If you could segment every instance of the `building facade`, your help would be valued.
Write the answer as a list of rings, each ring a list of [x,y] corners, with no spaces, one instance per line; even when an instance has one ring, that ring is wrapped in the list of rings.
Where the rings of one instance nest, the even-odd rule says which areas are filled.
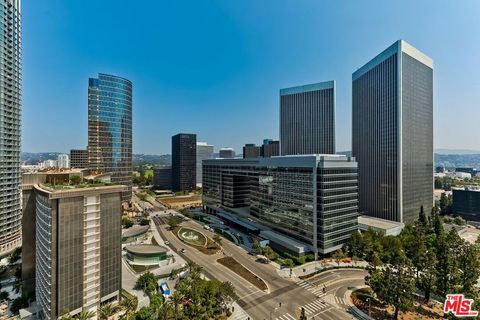
[[[21,85],[22,73],[21,58],[22,49],[21,0],[0,0],[0,38],[1,42],[0,61],[1,70],[0,75],[0,191],[0,256],[4,256],[21,245],[21,193],[20,189],[21,179],[20,149],[21,131]]]
[[[71,149],[70,152],[70,164],[71,168],[87,168],[89,167],[88,158],[88,150],[84,149]]]
[[[196,149],[196,182],[197,184],[202,183],[202,161],[207,159],[211,159],[213,158],[214,146],[210,145],[205,142],[197,142]]]
[[[89,168],[96,172],[110,173],[112,178],[112,182],[128,186],[122,197],[123,201],[127,201],[131,200],[132,181],[132,84],[129,80],[119,77],[100,73],[97,78],[90,78],[88,89],[88,148]]]
[[[278,140],[264,139],[262,147],[262,156],[264,157],[268,157],[279,156],[280,154],[280,143]]]
[[[153,171],[153,182],[156,187],[158,187],[168,189],[172,189],[172,171],[171,167],[165,167],[161,168],[154,168]]]
[[[26,182],[22,187],[24,192],[24,222],[23,231],[30,238],[23,248],[22,265],[22,277],[27,288],[34,288],[39,311],[39,319],[56,319],[67,312],[74,316],[85,310],[97,313],[101,303],[106,302],[119,301],[121,289],[121,215],[122,211],[121,198],[126,186],[103,186],[60,189],[41,182],[44,176],[30,175],[31,183]]]
[[[226,212],[244,220],[243,224],[253,220],[261,226],[262,232],[273,231],[305,244],[309,251],[320,254],[325,254],[341,248],[348,240],[352,232],[357,229],[358,203],[357,164],[353,158],[337,155],[304,155],[267,158],[235,159],[221,159],[207,160],[203,162],[203,205],[207,213],[221,215]]]
[[[70,168],[70,160],[68,155],[66,154],[59,154],[57,158],[57,167],[62,169],[65,168]]]
[[[227,159],[231,158],[235,158],[235,156],[236,154],[234,149],[232,148],[221,148],[219,151],[219,157],[222,158]]]
[[[459,189],[455,188],[452,190],[453,198],[453,212],[461,216],[468,221],[473,221],[480,222],[480,190],[476,189]]]
[[[243,148],[243,158],[254,158],[262,156],[262,148],[261,146],[257,146],[254,144],[245,144],[245,145]]]
[[[176,192],[179,191],[190,191],[196,188],[196,134],[189,134],[181,133],[172,137],[172,190]]]
[[[355,72],[352,77],[352,123],[352,154],[359,162],[359,195],[360,213],[371,216],[404,223],[412,222],[419,217],[420,207],[429,208],[433,205],[433,61],[428,57],[404,41],[399,40]]]
[[[320,83],[280,89],[280,155],[326,154],[335,154],[335,81],[329,81]]]

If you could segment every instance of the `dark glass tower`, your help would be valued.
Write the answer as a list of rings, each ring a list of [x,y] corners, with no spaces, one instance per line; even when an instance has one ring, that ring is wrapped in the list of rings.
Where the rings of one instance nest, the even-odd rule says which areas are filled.
[[[408,223],[417,219],[422,205],[427,212],[433,204],[433,60],[404,41],[399,40],[354,73],[352,77],[352,122],[352,152],[358,162],[359,186],[359,204],[361,213],[389,220]]]
[[[280,90],[280,155],[326,154],[335,154],[335,81],[329,81],[320,83],[294,87]]]
[[[21,97],[21,50],[22,45],[21,28],[21,5],[20,0],[0,0],[0,41],[1,45],[0,52],[0,170],[0,257],[21,245],[21,194],[20,187],[21,181],[20,158],[20,145],[21,133],[20,129]]]
[[[90,169],[95,171],[112,174],[112,182],[128,186],[128,191],[122,193],[122,200],[127,201],[131,200],[132,179],[132,84],[129,80],[119,77],[100,73],[98,78],[90,78],[88,90],[88,151],[89,165]]]
[[[194,190],[196,186],[196,134],[187,134],[181,133],[172,137],[172,187],[173,191],[187,191]]]

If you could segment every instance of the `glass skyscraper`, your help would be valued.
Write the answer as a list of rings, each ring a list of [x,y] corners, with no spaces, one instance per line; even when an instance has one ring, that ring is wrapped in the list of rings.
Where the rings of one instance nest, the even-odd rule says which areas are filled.
[[[112,175],[112,182],[128,186],[128,190],[122,194],[122,200],[127,201],[131,200],[132,181],[132,84],[129,80],[116,76],[100,73],[98,78],[89,78],[88,95],[88,151],[89,165],[90,169],[98,172],[109,173]]]
[[[197,161],[196,144],[196,135],[194,134],[180,133],[172,137],[172,190],[176,192],[179,191],[190,191],[196,189],[196,165]]]
[[[408,223],[417,219],[422,205],[427,212],[433,205],[433,60],[404,41],[399,40],[355,72],[352,77],[352,108],[353,112],[352,141],[352,154],[358,160],[359,198],[360,213],[389,220]]]
[[[320,83],[306,85],[282,89],[280,91],[280,155],[328,154],[335,154],[335,81],[329,81]]]
[[[0,256],[4,255],[15,248],[21,245],[21,194],[20,187],[21,181],[20,158],[20,141],[21,137],[20,126],[21,102],[21,6],[20,0],[0,0],[0,7],[0,111]]]

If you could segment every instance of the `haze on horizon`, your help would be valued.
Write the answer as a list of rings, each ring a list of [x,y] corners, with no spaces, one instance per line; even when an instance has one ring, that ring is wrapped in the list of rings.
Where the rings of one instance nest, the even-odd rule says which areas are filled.
[[[23,6],[23,81],[22,150],[29,152],[55,151],[66,152],[73,148],[85,148],[87,143],[87,85],[89,77],[96,77],[99,72],[115,74],[133,81],[133,153],[170,154],[171,135],[181,132],[197,133],[197,141],[206,141],[215,146],[215,151],[224,146],[234,147],[239,154],[244,143],[259,143],[265,138],[278,139],[279,88],[330,80],[337,80],[336,141],[337,151],[351,150],[351,73],[398,39],[403,39],[434,59],[434,106],[435,148],[480,150],[480,144],[474,130],[478,127],[480,92],[480,37],[479,2],[475,0],[460,1],[363,1],[340,5],[333,1],[248,0],[227,2],[219,0],[204,2],[194,1],[148,2],[141,6],[132,6],[130,1],[119,0],[113,5],[105,1],[52,1],[27,1]]]

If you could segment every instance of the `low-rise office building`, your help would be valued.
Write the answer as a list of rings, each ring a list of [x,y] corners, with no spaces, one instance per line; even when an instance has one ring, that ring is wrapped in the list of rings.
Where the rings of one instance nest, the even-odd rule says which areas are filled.
[[[245,221],[255,222],[256,226],[261,226],[263,231],[271,230],[290,238],[297,243],[301,243],[309,251],[320,254],[326,254],[341,248],[349,239],[352,231],[357,230],[358,200],[357,164],[354,158],[338,155],[300,155],[265,158],[239,159],[213,159],[203,161],[203,207],[207,213],[220,216],[226,212],[230,213]],[[305,254],[301,252],[290,252],[294,254]],[[275,241],[275,236],[270,241]]]
[[[453,212],[456,214],[461,216],[468,221],[475,221],[480,222],[480,189],[460,189],[456,188],[452,190],[453,194]]]
[[[166,189],[172,189],[172,171],[171,167],[165,167],[161,168],[157,168],[153,169],[153,182],[156,187],[158,187]]]
[[[119,301],[121,289],[121,197],[127,186],[80,183],[76,185],[58,185],[47,183],[45,174],[30,174],[24,176],[22,187],[23,197],[23,211],[22,232],[25,236],[22,251],[22,277],[27,290],[34,290],[39,312],[37,316],[41,319],[56,319],[66,312],[75,315],[85,310],[97,313],[101,303]]]
[[[235,158],[235,150],[232,148],[221,148],[219,151],[219,157],[222,158],[228,159],[229,158]]]

